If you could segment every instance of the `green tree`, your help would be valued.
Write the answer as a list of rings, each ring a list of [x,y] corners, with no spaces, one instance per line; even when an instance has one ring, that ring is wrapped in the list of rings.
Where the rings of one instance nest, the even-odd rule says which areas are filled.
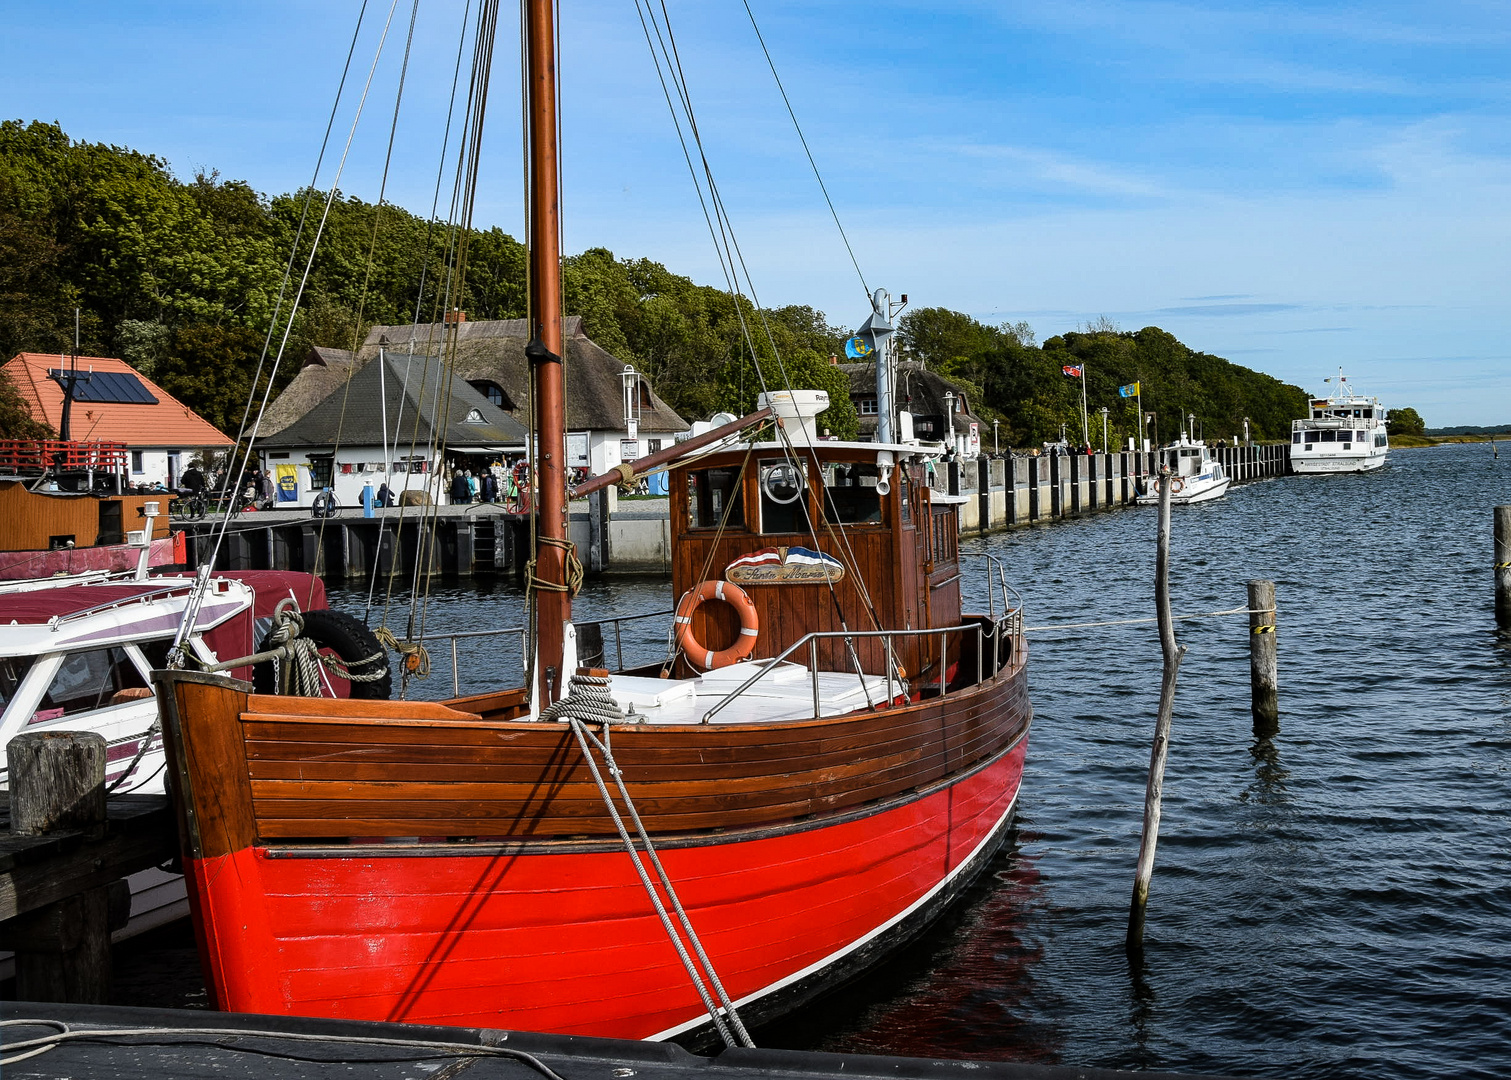
[[[1425,422],[1415,409],[1410,407],[1399,407],[1390,410],[1387,422],[1387,433],[1391,436],[1423,436],[1425,432]]]

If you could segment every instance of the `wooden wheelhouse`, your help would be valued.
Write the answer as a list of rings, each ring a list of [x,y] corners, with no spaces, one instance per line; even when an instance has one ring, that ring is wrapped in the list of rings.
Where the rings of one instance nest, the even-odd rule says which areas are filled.
[[[769,442],[717,453],[673,470],[670,490],[673,594],[680,597],[706,580],[722,578],[742,559],[773,548],[781,559],[796,550],[819,552],[838,565],[827,573],[743,580],[733,576],[754,605],[759,629],[752,658],[774,658],[811,633],[903,631],[960,626],[961,604],[956,507],[934,504],[921,459],[887,470],[877,457],[889,448],[863,443],[822,443],[798,448]],[[849,670],[858,659],[863,672],[885,673],[886,643],[878,637],[826,638],[817,645],[817,668]],[[938,682],[940,646],[937,636],[911,636],[895,641],[895,661],[903,678],[922,683]],[[740,635],[740,617],[731,605],[701,604],[692,614],[692,636],[712,650],[725,649]],[[686,678],[700,672],[685,656],[678,659],[675,674]],[[917,447],[890,447],[897,456],[917,452]],[[808,665],[815,658],[807,653],[792,659]],[[947,649],[959,650],[958,637]]]

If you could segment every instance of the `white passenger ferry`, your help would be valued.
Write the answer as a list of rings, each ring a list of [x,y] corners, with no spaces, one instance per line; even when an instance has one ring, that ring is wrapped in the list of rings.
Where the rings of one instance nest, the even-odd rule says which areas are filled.
[[[1378,399],[1355,394],[1340,370],[1336,379],[1326,380],[1335,384],[1334,392],[1326,397],[1310,400],[1310,418],[1294,420],[1290,458],[1292,471],[1296,473],[1335,473],[1367,471],[1381,467],[1385,462],[1388,450],[1388,438],[1386,428],[1387,411],[1381,407]]]

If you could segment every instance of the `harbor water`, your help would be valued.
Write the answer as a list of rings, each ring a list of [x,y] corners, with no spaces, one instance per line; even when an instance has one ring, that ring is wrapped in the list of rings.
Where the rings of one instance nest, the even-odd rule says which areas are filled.
[[[1491,1077],[1511,1068],[1511,640],[1493,625],[1491,506],[1511,500],[1511,461],[1481,444],[1393,452],[1387,468],[1369,475],[1289,478],[1239,485],[1223,500],[1174,510],[1171,590],[1176,614],[1243,607],[1247,578],[1273,578],[1279,595],[1280,733],[1257,740],[1250,724],[1246,617],[1181,621],[1176,635],[1189,650],[1181,668],[1143,960],[1132,964],[1123,949],[1161,667],[1153,624],[1033,632],[1030,682],[1036,713],[1014,835],[979,884],[933,931],[864,983],[757,1035],[762,1046],[1270,1076]],[[1130,509],[967,541],[962,548],[996,554],[1024,598],[1030,627],[1152,616],[1156,511]],[[430,633],[519,625],[520,591],[502,583],[433,586],[424,623]],[[576,608],[581,620],[668,610],[673,600],[664,578],[590,581]],[[459,640],[456,686],[467,694],[519,677],[518,640]],[[625,623],[624,662],[664,656],[664,625]],[[433,672],[410,696],[449,697],[453,686],[449,642],[432,641]],[[367,592],[333,588],[332,605],[363,614]],[[395,597],[387,622],[403,629],[408,597]],[[617,662],[613,629],[604,629],[607,662]]]

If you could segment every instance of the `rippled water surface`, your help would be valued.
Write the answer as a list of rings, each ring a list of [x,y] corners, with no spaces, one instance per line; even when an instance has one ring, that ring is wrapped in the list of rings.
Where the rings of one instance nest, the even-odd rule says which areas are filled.
[[[1015,836],[966,905],[876,979],[760,1037],[766,1045],[1280,1076],[1496,1076],[1511,1071],[1511,894],[1507,807],[1511,750],[1511,653],[1492,623],[1491,506],[1511,501],[1511,461],[1476,445],[1396,452],[1375,475],[1286,479],[1245,484],[1218,502],[1174,511],[1173,596],[1178,614],[1243,606],[1247,578],[1277,581],[1282,729],[1272,740],[1255,741],[1249,714],[1246,621],[1241,616],[1180,623],[1177,636],[1190,649],[1181,670],[1144,961],[1131,967],[1123,945],[1159,680],[1160,653],[1153,625],[1034,634],[1030,676],[1036,715]],[[990,537],[965,545],[1001,556],[1027,604],[1030,626],[1152,615],[1155,512],[1130,510]],[[517,622],[518,590],[500,585],[435,589],[431,626],[476,628]],[[672,598],[663,579],[594,582],[578,605],[580,618],[668,609]],[[472,645],[460,655],[460,689],[484,689],[518,653]],[[647,629],[627,630],[625,660],[657,656],[664,643]],[[450,659],[442,645],[424,697],[451,693]],[[361,608],[360,592],[335,592],[339,606]]]

